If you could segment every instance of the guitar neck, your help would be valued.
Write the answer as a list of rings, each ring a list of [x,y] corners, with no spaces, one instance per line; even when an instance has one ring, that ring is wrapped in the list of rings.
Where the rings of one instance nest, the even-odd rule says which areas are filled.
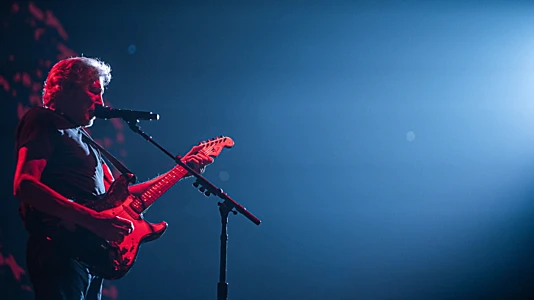
[[[160,197],[166,192],[188,173],[181,165],[177,165],[163,176],[163,177],[158,180],[158,182],[149,188],[143,193],[141,194],[140,198],[144,203],[147,208],[151,205]]]

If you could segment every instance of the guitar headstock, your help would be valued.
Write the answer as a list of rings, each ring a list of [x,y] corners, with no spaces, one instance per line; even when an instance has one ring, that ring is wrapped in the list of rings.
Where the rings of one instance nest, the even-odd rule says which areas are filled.
[[[232,148],[235,144],[231,137],[224,136],[221,136],[201,142],[198,144],[203,148],[199,151],[201,151],[208,155],[213,156],[217,156],[221,153],[224,148]]]

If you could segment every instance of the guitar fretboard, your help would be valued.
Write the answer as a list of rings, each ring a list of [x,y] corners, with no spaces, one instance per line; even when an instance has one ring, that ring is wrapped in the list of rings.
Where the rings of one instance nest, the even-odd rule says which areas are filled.
[[[184,168],[178,165],[172,169],[163,177],[155,184],[145,191],[140,197],[143,202],[145,207],[147,208],[151,205],[181,179],[188,172]]]

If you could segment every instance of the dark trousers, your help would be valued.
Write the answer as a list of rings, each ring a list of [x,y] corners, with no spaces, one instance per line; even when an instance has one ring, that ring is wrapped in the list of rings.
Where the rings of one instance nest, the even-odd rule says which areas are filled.
[[[103,279],[92,275],[84,265],[65,254],[53,241],[40,237],[30,236],[27,245],[27,267],[30,279],[34,289],[36,300],[101,300]]]

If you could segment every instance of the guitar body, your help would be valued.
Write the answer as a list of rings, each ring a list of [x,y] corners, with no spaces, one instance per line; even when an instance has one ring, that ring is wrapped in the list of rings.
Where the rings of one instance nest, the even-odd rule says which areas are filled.
[[[143,217],[143,213],[147,208],[142,208],[142,201],[130,194],[128,190],[129,180],[124,176],[120,176],[112,185],[104,198],[100,200],[86,205],[88,207],[100,212],[105,211],[108,213],[130,220],[134,225],[134,230],[124,238],[121,242],[109,242],[82,228],[78,229],[75,237],[68,237],[69,244],[68,248],[72,248],[75,258],[86,264],[93,273],[106,279],[111,280],[119,279],[126,275],[132,267],[137,257],[139,250],[140,244],[160,238],[166,230],[168,225],[165,221],[155,224],[147,222]]]

